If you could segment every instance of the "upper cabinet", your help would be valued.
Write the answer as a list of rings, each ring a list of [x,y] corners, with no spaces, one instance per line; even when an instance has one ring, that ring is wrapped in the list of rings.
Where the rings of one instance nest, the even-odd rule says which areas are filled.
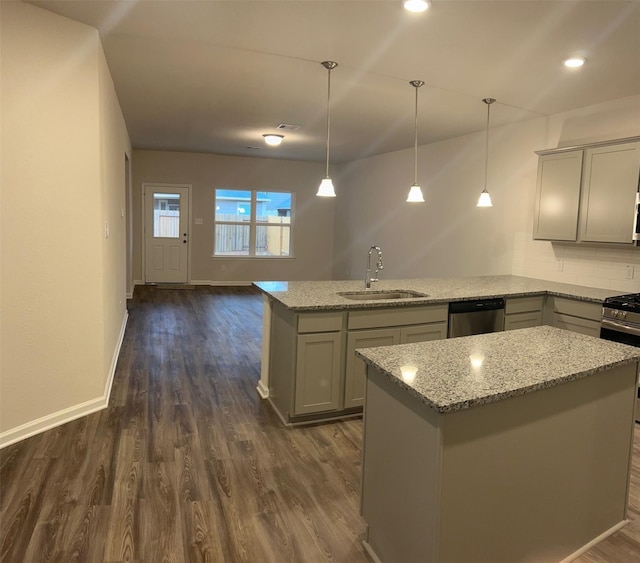
[[[538,175],[535,205],[533,238],[541,240],[609,243],[632,244],[636,193],[639,187],[640,167],[640,137],[612,143],[587,146],[579,148],[539,151]]]
[[[546,240],[569,241],[577,241],[578,214],[579,208],[583,153],[582,149],[567,152],[546,154],[539,156],[537,183],[535,216],[533,238]]]

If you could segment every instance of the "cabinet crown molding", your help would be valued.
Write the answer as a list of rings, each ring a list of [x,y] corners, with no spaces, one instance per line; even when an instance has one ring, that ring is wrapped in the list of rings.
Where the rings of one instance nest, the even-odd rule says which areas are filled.
[[[633,136],[620,139],[616,139],[571,146],[546,149],[536,150],[535,153],[540,156],[550,154],[556,154],[578,150],[580,150],[605,146],[636,142],[640,141],[640,136]]]

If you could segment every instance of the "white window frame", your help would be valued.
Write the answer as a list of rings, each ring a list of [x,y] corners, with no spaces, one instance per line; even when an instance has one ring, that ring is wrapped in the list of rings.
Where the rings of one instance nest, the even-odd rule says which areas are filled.
[[[295,198],[295,193],[290,191],[274,189],[234,188],[214,188],[214,218],[213,241],[213,251],[212,258],[221,259],[267,259],[284,260],[293,258],[293,233]],[[291,199],[290,215],[290,222],[287,228],[289,229],[289,254],[284,256],[278,255],[264,255],[256,254],[256,237],[257,227],[268,225],[264,223],[257,223],[257,194],[260,192],[275,193],[288,193]],[[218,221],[216,218],[216,211],[215,206],[218,199],[217,194],[218,190],[250,192],[251,196],[250,201],[250,209],[251,209],[249,222],[231,221]],[[216,254],[216,234],[218,225],[228,225],[249,226],[249,253],[245,255],[227,254]]]

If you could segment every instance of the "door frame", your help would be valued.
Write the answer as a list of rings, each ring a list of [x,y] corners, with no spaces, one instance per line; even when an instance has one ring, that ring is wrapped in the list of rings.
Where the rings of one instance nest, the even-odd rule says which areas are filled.
[[[187,255],[187,279],[186,284],[191,284],[191,253],[192,231],[191,227],[192,223],[192,184],[156,182],[141,182],[142,214],[142,219],[141,223],[142,227],[142,274],[143,282],[147,284],[146,275],[146,248],[147,244],[146,237],[147,204],[145,194],[147,188],[186,188],[188,192],[187,221],[188,227],[187,234],[188,238]]]

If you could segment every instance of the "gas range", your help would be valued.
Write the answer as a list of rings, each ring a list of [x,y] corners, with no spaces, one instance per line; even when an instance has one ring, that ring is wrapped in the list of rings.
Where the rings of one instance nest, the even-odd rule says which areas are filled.
[[[601,322],[601,329],[600,336],[605,339],[637,347],[640,347],[640,293],[608,297],[603,303],[603,312]],[[640,386],[639,384],[637,395],[635,410],[635,421],[640,424]]]
[[[616,296],[607,298],[603,304],[603,323],[605,320],[616,321],[625,325],[629,324],[632,329],[635,324],[640,338],[640,293]]]

